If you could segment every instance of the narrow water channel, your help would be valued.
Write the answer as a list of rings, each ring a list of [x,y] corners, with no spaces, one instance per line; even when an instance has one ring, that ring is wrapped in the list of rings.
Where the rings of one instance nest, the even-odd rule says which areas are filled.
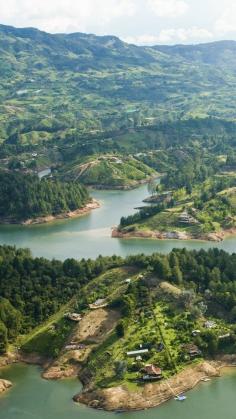
[[[148,193],[146,184],[137,189],[129,191],[97,191],[93,192],[93,196],[100,201],[101,207],[82,217],[68,220],[62,220],[43,225],[25,226],[0,226],[0,244],[8,244],[15,245],[19,247],[27,247],[31,249],[34,256],[43,256],[49,258],[67,259],[67,257],[82,258],[96,258],[99,254],[106,255],[111,255],[115,254],[123,256],[131,254],[143,253],[150,254],[154,252],[168,253],[174,247],[185,247],[189,249],[195,249],[215,247],[221,248],[231,253],[235,251],[236,247],[236,237],[230,238],[220,243],[213,243],[198,241],[192,241],[132,239],[128,240],[111,238],[111,227],[118,224],[122,215],[126,216],[134,212],[134,208],[139,206]]]
[[[100,254],[105,255],[117,254],[122,256],[137,253],[169,252],[173,247],[185,247],[189,249],[195,249],[215,247],[221,248],[231,253],[236,250],[236,236],[219,243],[211,243],[196,241],[177,241],[173,240],[165,241],[143,240],[120,240],[111,238],[111,226],[118,224],[121,216],[131,214],[147,195],[147,187],[142,185],[139,189],[128,191],[99,191],[93,192],[93,196],[101,202],[101,207],[89,214],[80,218],[55,222],[46,225],[28,226],[0,226],[0,244],[8,244],[30,248],[34,256],[43,256],[50,258],[64,259],[68,257],[81,258],[94,258]],[[13,365],[0,371],[0,377],[10,379],[14,384],[12,389],[0,397],[0,419],[98,419],[113,418],[116,414],[92,410],[72,402],[72,396],[80,390],[79,380],[49,381],[42,380],[40,376],[40,369],[34,366],[21,365]],[[172,401],[158,408],[140,412],[122,414],[122,417],[130,419],[194,419],[235,419],[235,403],[236,371],[231,371],[222,378],[214,380],[209,383],[204,383],[189,393],[187,401],[183,403]]]

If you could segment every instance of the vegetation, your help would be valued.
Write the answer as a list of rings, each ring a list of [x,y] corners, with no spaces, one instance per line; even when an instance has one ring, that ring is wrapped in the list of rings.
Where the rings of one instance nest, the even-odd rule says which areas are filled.
[[[157,165],[162,158],[162,166],[165,165],[166,172],[157,186],[151,184],[149,189],[152,195],[147,201],[149,205],[142,208],[136,213],[127,217],[121,217],[119,230],[123,232],[149,231],[165,233],[169,239],[168,233],[185,233],[180,237],[199,238],[206,237],[210,233],[220,233],[224,230],[234,229],[236,225],[236,209],[235,205],[236,181],[234,154],[232,149],[232,157],[228,154],[219,154],[219,150],[201,149],[198,144],[192,144],[191,147],[187,146],[178,150],[173,148],[169,151],[154,152],[145,157],[145,161],[154,166],[154,161]],[[217,239],[222,237],[216,235]]]
[[[171,167],[171,148],[197,145],[225,154],[224,148],[235,146],[234,100],[235,78],[234,42],[213,43],[209,45],[173,47],[141,47],[125,44],[116,37],[79,34],[65,35],[52,35],[33,29],[18,29],[1,24],[0,29],[1,50],[0,55],[1,94],[0,105],[0,167],[34,170],[52,166],[60,169],[60,173],[76,175],[81,164],[106,154],[119,155],[122,159],[130,154],[136,159],[161,173]],[[150,170],[133,160],[121,167],[104,161],[86,171],[80,180],[93,185],[97,175],[100,183],[123,186],[146,178]],[[149,150],[154,151],[154,155],[148,155]],[[136,156],[142,153],[147,155]]]
[[[40,180],[36,175],[23,174],[19,172],[6,172],[2,171],[0,174],[0,218],[4,221],[22,221],[33,218],[50,215],[56,215],[68,211],[72,211],[84,207],[90,200],[88,193],[84,187],[77,182],[72,182],[68,183],[59,181],[54,179],[44,179]]]
[[[229,58],[231,53],[233,58],[236,46],[234,42],[215,43],[211,44],[211,57],[206,54],[207,45],[192,47],[187,46],[178,49],[159,47],[151,48],[128,45],[113,36],[97,37],[93,35],[78,34],[66,35],[52,35],[33,29],[17,29],[12,27],[0,25],[0,37],[2,46],[0,71],[2,79],[1,86],[1,138],[6,139],[9,144],[37,144],[51,139],[62,132],[76,135],[78,130],[83,132],[129,128],[144,124],[149,125],[157,121],[174,120],[182,118],[217,116],[226,119],[234,119],[234,77],[235,61]],[[25,106],[27,110],[27,116],[21,111]]]
[[[206,252],[202,250],[189,252],[184,250],[173,250],[168,256],[156,255],[149,257],[142,255],[126,258],[126,264],[138,266],[143,274],[134,276],[124,292],[111,303],[112,308],[118,308],[122,314],[122,320],[118,322],[115,331],[97,348],[92,352],[84,366],[87,375],[91,375],[94,386],[105,387],[118,385],[124,383],[129,386],[133,383],[140,383],[141,376],[140,372],[144,365],[151,363],[162,368],[164,377],[168,377],[199,357],[212,357],[220,353],[234,353],[235,347],[235,320],[234,313],[235,297],[231,279],[235,256],[229,256],[224,251],[212,250]],[[126,352],[141,349],[149,349],[139,360],[128,356]],[[196,345],[199,351],[199,355],[192,358],[184,348],[188,345]],[[209,330],[206,325],[207,319],[213,325]],[[228,290],[225,282],[226,276],[230,282]],[[193,334],[194,330],[198,330],[197,334]]]
[[[126,156],[112,155],[107,154],[102,156],[92,157],[84,160],[80,163],[76,162],[69,164],[62,168],[62,174],[67,179],[79,179],[83,184],[102,188],[127,188],[136,186],[139,182],[146,181],[152,177],[157,176],[157,174],[155,170],[149,167],[140,161],[131,156],[127,157]]]
[[[51,261],[41,258],[33,259],[28,250],[15,249],[14,247],[2,246],[0,249],[0,294],[1,298],[0,303],[0,318],[1,332],[5,337],[5,328],[6,328],[8,340],[13,341],[19,333],[23,334],[27,333],[33,328],[41,324],[60,309],[60,307],[75,297],[79,295],[81,287],[104,270],[119,263],[120,259],[115,257],[111,258],[99,258],[95,261],[90,260],[78,262],[72,259],[68,259],[63,262],[55,261]]]
[[[235,353],[236,331],[235,325],[236,315],[236,257],[218,249],[191,251],[175,249],[168,255],[155,254],[151,256],[137,255],[123,259],[115,257],[109,258],[100,257],[95,261],[77,261],[70,259],[63,262],[32,258],[28,250],[18,249],[4,245],[0,249],[1,258],[0,271],[1,284],[0,318],[1,354],[7,349],[8,343],[20,345],[22,350],[29,352],[37,352],[46,356],[56,357],[67,350],[64,347],[70,335],[76,332],[77,325],[65,318],[64,313],[69,310],[82,313],[85,317],[89,312],[89,304],[99,298],[106,298],[108,318],[114,310],[119,313],[111,331],[95,344],[93,339],[79,342],[91,348],[85,361],[73,360],[73,353],[70,362],[82,362],[83,367],[97,386],[106,387],[122,382],[131,383],[140,379],[140,371],[146,363],[152,363],[162,368],[165,378],[194,360],[184,348],[189,344],[198,346],[200,357],[211,356],[221,353]],[[127,356],[126,352],[141,348],[149,349],[147,353],[137,360]],[[211,325],[208,329],[207,320]]]

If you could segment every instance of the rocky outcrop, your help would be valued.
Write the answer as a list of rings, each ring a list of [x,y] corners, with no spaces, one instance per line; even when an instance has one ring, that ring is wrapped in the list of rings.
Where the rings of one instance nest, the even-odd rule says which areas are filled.
[[[138,390],[136,392],[128,390],[125,386],[121,386],[113,388],[94,390],[86,389],[80,394],[74,396],[74,400],[94,408],[103,409],[109,411],[120,411],[145,409],[157,406],[167,401],[177,395],[187,391],[193,388],[203,379],[209,377],[218,377],[220,374],[220,364],[213,362],[203,362],[203,363],[187,368],[178,374],[167,380],[163,380],[162,382],[146,384]]]
[[[79,370],[79,366],[73,365],[75,366],[69,365],[67,365],[64,367],[60,365],[52,365],[44,372],[43,372],[42,376],[44,379],[51,380],[57,380],[66,378],[77,377],[78,375]]]
[[[7,390],[12,387],[12,383],[10,381],[6,380],[0,379],[0,393],[2,393],[6,391]]]
[[[146,230],[139,230],[135,229],[131,231],[120,230],[116,226],[112,230],[112,238],[121,238],[125,239],[140,238],[147,239],[170,240],[196,240],[213,241],[218,242],[222,241],[227,237],[232,235],[236,235],[236,229],[220,230],[222,231],[204,234],[196,235],[192,235],[186,232],[176,230],[165,232]]]

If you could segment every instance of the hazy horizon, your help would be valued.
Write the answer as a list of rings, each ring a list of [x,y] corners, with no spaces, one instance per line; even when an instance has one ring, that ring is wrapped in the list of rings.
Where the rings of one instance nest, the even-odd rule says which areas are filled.
[[[132,44],[138,46],[142,47],[167,46],[190,46],[194,46],[214,43],[231,42],[235,42],[236,44],[236,39],[220,39],[209,41],[198,41],[190,43],[183,43],[179,42],[177,43],[163,43],[145,44],[145,45],[127,41],[118,36],[111,33],[109,34],[105,34],[103,35],[90,32],[83,32],[79,31],[73,32],[49,32],[36,27],[30,26],[21,26],[23,27],[18,26],[3,24],[0,21],[0,26],[11,27],[18,30],[23,30],[27,30],[32,29],[52,35],[68,35],[80,34],[90,36],[103,37],[108,36],[117,38],[126,43],[132,45]]]
[[[124,41],[138,45],[150,45],[163,44],[167,45],[207,43],[222,40],[236,40],[236,3],[232,0],[124,0],[79,0],[75,2],[71,0],[51,0],[49,4],[46,0],[7,0],[0,0],[1,20],[2,24],[20,28],[27,27],[33,27],[51,33],[72,33],[79,32],[93,34],[100,36],[105,35],[115,35]]]

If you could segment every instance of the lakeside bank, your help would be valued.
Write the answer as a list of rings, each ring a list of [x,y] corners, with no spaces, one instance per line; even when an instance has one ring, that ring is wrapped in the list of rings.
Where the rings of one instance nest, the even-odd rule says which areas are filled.
[[[26,226],[31,225],[37,225],[50,223],[57,220],[64,220],[68,219],[75,218],[88,214],[93,210],[100,208],[100,204],[96,199],[92,199],[91,202],[87,203],[84,207],[77,209],[73,211],[69,211],[54,215],[50,215],[39,217],[28,219],[24,221],[19,221],[15,219],[5,218],[0,218],[0,224],[5,225],[22,225]]]
[[[213,232],[197,235],[192,235],[186,232],[182,231],[175,230],[167,232],[163,232],[156,230],[155,231],[149,230],[145,230],[123,231],[117,227],[113,227],[112,230],[112,235],[111,233],[112,238],[127,239],[142,239],[165,240],[181,240],[192,241],[190,240],[196,241],[221,242],[227,238],[231,237],[236,236],[236,228],[232,228],[227,230],[221,230],[218,232]]]

